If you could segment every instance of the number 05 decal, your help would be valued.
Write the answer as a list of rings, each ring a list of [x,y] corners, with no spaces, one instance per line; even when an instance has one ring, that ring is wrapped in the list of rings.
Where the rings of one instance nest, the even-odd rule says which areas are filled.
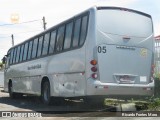
[[[98,52],[99,53],[106,53],[107,51],[106,46],[98,46],[98,50],[97,48]]]

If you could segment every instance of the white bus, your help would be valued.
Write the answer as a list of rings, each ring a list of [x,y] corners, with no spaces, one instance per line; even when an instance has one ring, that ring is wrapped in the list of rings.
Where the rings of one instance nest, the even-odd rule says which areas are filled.
[[[5,75],[4,90],[9,92],[10,97],[14,98],[26,94],[40,95],[44,103],[48,104],[52,101],[51,97],[55,99],[58,97],[67,98],[82,98],[86,101],[93,102],[103,102],[104,98],[109,96],[113,97],[126,96],[130,97],[139,96],[149,96],[153,95],[154,87],[153,71],[154,57],[154,38],[152,20],[151,16],[145,13],[129,9],[117,7],[93,7],[89,9],[33,37],[9,49],[7,56],[7,61],[5,71]]]

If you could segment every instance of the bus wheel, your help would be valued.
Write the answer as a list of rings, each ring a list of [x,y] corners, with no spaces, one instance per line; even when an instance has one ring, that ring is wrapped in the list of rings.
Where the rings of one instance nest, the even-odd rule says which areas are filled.
[[[42,84],[42,88],[41,97],[44,104],[49,105],[51,100],[50,93],[50,85],[48,81],[46,81]]]
[[[11,98],[15,98],[16,96],[16,95],[13,91],[12,82],[10,82],[8,87],[9,93],[9,97]]]

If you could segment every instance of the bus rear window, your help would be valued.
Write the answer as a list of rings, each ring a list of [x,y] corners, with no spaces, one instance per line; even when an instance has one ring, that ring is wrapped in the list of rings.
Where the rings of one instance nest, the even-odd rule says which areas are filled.
[[[98,10],[97,15],[97,21],[98,29],[103,32],[106,33],[110,34],[125,35],[132,36],[143,37],[147,37],[152,34],[153,30],[152,29],[152,21],[150,17],[133,12],[121,10],[113,9],[105,9],[101,10]]]

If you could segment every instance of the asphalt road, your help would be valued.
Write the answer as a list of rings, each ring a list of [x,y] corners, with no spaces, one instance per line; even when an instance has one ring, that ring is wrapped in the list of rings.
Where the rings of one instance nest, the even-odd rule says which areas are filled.
[[[118,111],[124,111],[122,112],[128,111],[136,111],[136,109],[135,104],[132,103],[128,104],[124,104],[112,106],[89,106],[83,103],[83,101],[79,100],[66,100],[60,103],[54,104],[49,106],[43,105],[39,97],[29,96],[25,96],[21,98],[17,99],[10,99],[8,95],[8,93],[1,92],[2,89],[3,91],[3,88],[0,88],[0,111],[11,111],[18,112],[16,111],[23,112],[31,112],[33,111],[44,116],[45,117],[34,117],[36,118],[31,117],[28,119],[40,120],[38,119],[43,119],[48,120],[46,119],[59,120],[137,120],[135,119],[144,120],[148,120],[153,119],[151,120],[156,120],[159,118],[155,117],[119,117],[121,113],[121,112],[115,112]],[[20,117],[9,118],[5,117],[7,118],[0,118],[0,119],[9,120],[21,120],[22,118]],[[23,117],[23,119],[27,119],[29,118],[25,118]],[[113,117],[113,116],[117,116],[118,117]]]

